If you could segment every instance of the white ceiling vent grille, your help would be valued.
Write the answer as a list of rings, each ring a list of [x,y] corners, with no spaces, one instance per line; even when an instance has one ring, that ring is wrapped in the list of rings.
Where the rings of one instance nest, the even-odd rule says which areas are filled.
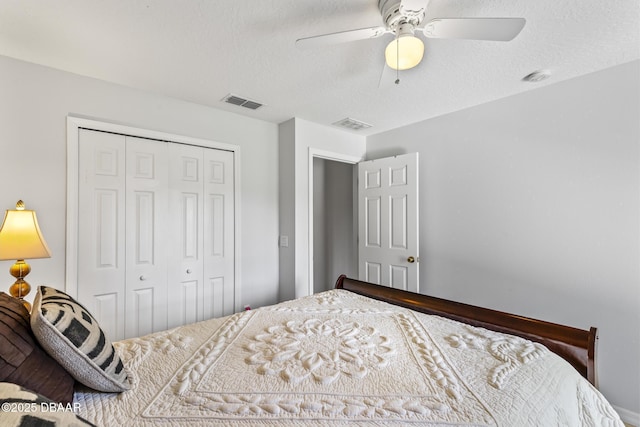
[[[347,117],[347,118],[338,121],[333,123],[333,125],[346,128],[357,131],[362,129],[366,129],[372,127],[372,125]]]
[[[221,100],[224,102],[254,110],[255,110],[263,106],[264,104],[245,98],[232,94],[228,94]]]

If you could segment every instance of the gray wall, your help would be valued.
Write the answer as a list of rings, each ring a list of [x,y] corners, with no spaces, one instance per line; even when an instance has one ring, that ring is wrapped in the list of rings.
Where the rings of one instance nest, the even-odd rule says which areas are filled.
[[[313,271],[314,279],[313,281],[315,293],[327,290],[326,282],[330,276],[327,270],[327,249],[328,239],[326,234],[327,230],[327,197],[332,194],[331,189],[327,188],[325,180],[326,176],[326,165],[328,161],[324,159],[315,157],[313,160],[313,243]]]
[[[327,241],[326,256],[327,268],[326,288],[330,289],[334,287],[337,278],[341,273],[353,278],[358,278],[357,237],[357,191],[355,170],[356,166],[350,164],[327,160],[325,181],[327,190],[326,205],[326,237]]]
[[[279,247],[279,273],[280,281],[279,292],[280,302],[295,298],[295,246],[296,242],[295,227],[295,120],[291,119],[279,125],[279,224],[279,235],[288,238],[288,247]]]
[[[357,226],[354,214],[354,205],[355,185],[353,172],[355,165],[319,158],[313,158],[314,211],[313,229],[314,257],[314,293],[335,288],[335,280],[340,274],[345,274],[349,277],[357,278],[357,244],[356,240]]]
[[[620,66],[436,118],[367,138],[367,159],[416,151],[420,153],[420,216],[421,292],[580,327],[599,326],[598,368],[601,390],[616,407],[640,413],[640,248],[639,87],[640,61]]]

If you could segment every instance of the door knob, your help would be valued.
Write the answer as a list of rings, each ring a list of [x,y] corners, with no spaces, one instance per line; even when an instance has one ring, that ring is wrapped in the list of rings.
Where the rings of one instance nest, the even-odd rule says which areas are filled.
[[[140,281],[144,281],[147,280],[147,276],[141,275],[139,278]]]
[[[407,259],[407,262],[412,263],[416,262],[415,261],[415,258],[411,256],[410,255]]]
[[[192,272],[192,270],[190,269],[186,269],[186,273],[189,274],[193,273]]]

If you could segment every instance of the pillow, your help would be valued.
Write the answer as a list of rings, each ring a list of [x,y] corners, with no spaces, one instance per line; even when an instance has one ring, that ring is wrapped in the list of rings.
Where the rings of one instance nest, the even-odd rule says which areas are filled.
[[[0,385],[0,403],[2,406],[2,426],[7,427],[20,427],[27,426],[50,427],[60,426],[61,427],[77,427],[96,426],[75,415],[74,410],[79,409],[76,404],[70,404],[63,405],[53,402],[39,394],[21,387],[15,384],[2,382]]]
[[[70,403],[73,398],[75,380],[60,364],[53,359],[42,349],[33,335],[31,330],[28,311],[20,301],[3,292],[0,295],[0,381],[11,382],[32,390],[56,402]]]
[[[122,362],[111,343],[106,337],[95,318],[80,304],[71,297],[63,292],[47,286],[39,286],[35,298],[31,315],[31,326],[34,334],[44,349],[55,359],[78,381],[87,386],[99,391],[110,392],[120,392],[130,389],[127,375]]]

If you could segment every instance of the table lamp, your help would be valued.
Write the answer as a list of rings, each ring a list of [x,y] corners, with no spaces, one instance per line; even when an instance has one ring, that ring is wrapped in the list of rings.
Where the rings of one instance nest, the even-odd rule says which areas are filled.
[[[16,210],[7,210],[0,231],[0,260],[18,260],[10,267],[10,274],[17,279],[9,289],[10,294],[14,297],[19,299],[30,312],[31,304],[23,299],[30,292],[31,287],[24,279],[32,269],[24,259],[50,258],[50,252],[40,230],[35,211],[25,209],[24,201],[20,200],[16,205]]]

